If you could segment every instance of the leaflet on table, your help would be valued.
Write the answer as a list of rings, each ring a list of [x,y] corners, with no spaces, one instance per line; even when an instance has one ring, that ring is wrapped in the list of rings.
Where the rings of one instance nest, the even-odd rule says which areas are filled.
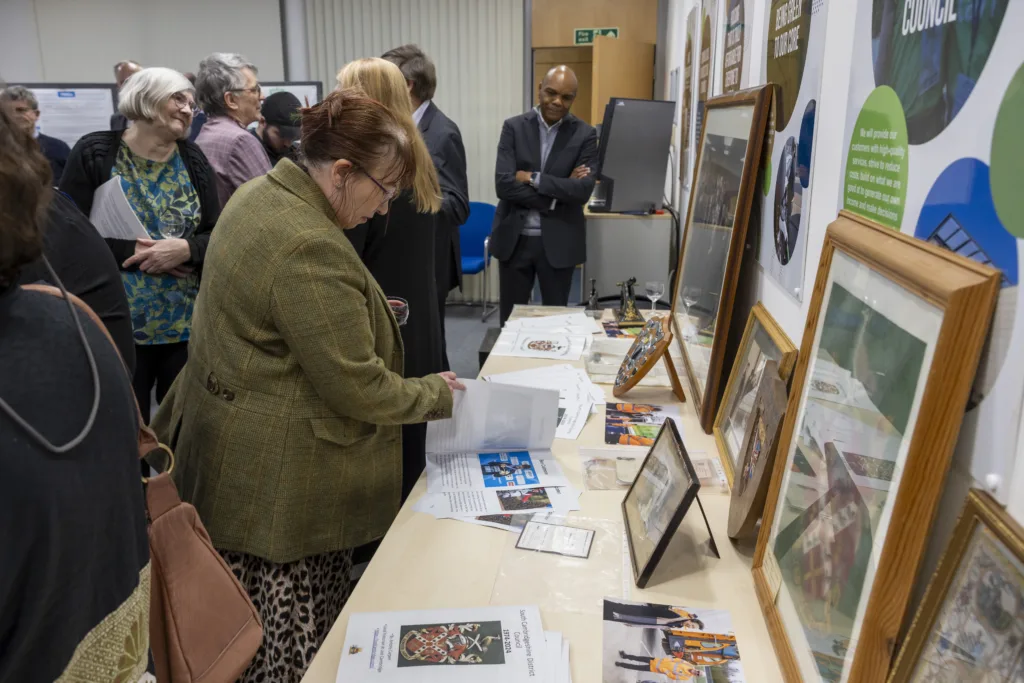
[[[553,442],[558,421],[558,394],[554,391],[506,385],[475,380],[462,380],[466,387],[465,391],[455,391],[453,418],[428,423],[426,449],[427,453],[478,453],[517,450],[549,450]]]
[[[613,403],[606,404],[605,443],[611,445],[652,446],[666,418],[671,416],[682,433],[681,413],[678,408],[649,404],[619,402]]]
[[[150,237],[129,203],[123,189],[120,176],[116,175],[96,188],[89,218],[101,237],[114,239],[135,240],[140,238],[149,239]]]
[[[550,315],[539,317],[510,319],[506,322],[505,329],[520,330],[526,329],[531,330],[551,330],[561,328],[571,328],[578,331],[574,334],[592,334],[602,332],[602,327],[598,322],[581,311],[569,314]]]
[[[517,330],[513,329],[503,329],[492,349],[491,355],[572,361],[579,360],[593,339],[593,335],[573,335],[528,329]]]
[[[522,450],[473,454],[445,454],[431,453],[426,456],[427,493],[535,487],[540,486],[569,486],[561,467],[550,451],[530,451]]]
[[[588,559],[594,538],[595,530],[557,524],[552,524],[531,520],[525,524],[515,548],[520,549],[579,558]]]
[[[746,681],[740,659],[740,655],[729,612],[724,610],[682,607],[605,599],[602,668],[604,683],[618,683],[624,681],[668,681],[691,680],[697,682],[742,683]]]
[[[414,681],[418,683],[477,682],[485,679],[489,683],[534,683],[545,678],[553,664],[547,656],[547,645],[539,610],[536,606],[510,607],[487,606],[478,608],[354,614],[349,618],[344,645],[336,679],[338,683],[360,683],[364,681]]]
[[[580,435],[593,408],[593,403],[589,402],[583,403],[574,403],[566,402],[558,407],[558,423],[555,436],[562,439],[575,440]]]
[[[563,512],[579,510],[578,501],[580,492],[571,487],[538,487],[523,489],[511,489],[433,493],[427,493],[418,500],[414,506],[415,510],[433,515],[438,518],[451,517],[474,517],[485,515],[549,510]]]

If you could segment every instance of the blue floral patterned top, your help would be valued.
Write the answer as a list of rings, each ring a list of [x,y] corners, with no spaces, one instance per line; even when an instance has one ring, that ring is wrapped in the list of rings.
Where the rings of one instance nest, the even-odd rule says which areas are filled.
[[[201,207],[184,162],[176,149],[172,157],[165,162],[152,161],[136,155],[122,140],[111,175],[119,175],[123,189],[130,205],[153,240],[163,239],[160,228],[172,218],[185,223],[184,237],[192,235],[201,220]],[[189,339],[191,320],[197,287],[195,276],[179,278],[169,274],[148,274],[141,271],[122,271],[122,277],[131,311],[135,343],[144,345],[181,342]]]

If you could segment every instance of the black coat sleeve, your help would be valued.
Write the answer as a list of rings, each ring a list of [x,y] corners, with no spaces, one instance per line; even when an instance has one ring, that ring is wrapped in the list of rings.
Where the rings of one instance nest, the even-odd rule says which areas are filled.
[[[551,174],[540,173],[537,191],[542,194],[559,200],[568,204],[580,205],[588,203],[595,185],[596,178],[593,172],[583,179],[553,177]],[[597,159],[597,137],[596,132],[592,127],[581,146],[580,151],[574,164],[574,168],[583,165],[590,167],[592,171]]]
[[[218,219],[221,209],[217,192],[214,172],[207,159],[199,147],[192,142],[182,141],[190,177],[199,197],[201,208],[201,221],[195,233],[187,239],[191,255],[188,265],[201,265],[205,259],[205,255],[213,229]]]
[[[528,184],[517,181],[515,176],[518,169],[515,153],[515,138],[512,126],[509,121],[505,121],[503,127],[497,150],[495,177],[495,187],[498,198],[523,207],[540,210],[549,210],[551,203],[551,198],[542,196],[537,190]]]
[[[72,200],[81,212],[87,216],[91,213],[93,198],[96,188],[96,175],[94,169],[95,161],[85,148],[89,146],[88,138],[83,138],[76,143],[67,158],[62,176],[59,180],[58,189]]]
[[[469,214],[469,202],[466,155],[461,136],[457,128],[452,127],[443,138],[441,147],[434,159],[442,194],[442,202],[441,213],[450,227],[455,228],[465,223]]]

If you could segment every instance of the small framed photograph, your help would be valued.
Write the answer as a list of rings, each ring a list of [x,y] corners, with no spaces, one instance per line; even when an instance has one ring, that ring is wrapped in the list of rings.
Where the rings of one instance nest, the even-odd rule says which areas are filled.
[[[950,543],[930,584],[889,679],[890,683],[949,681],[1019,681],[1024,679],[1024,529],[985,492],[971,491]]]
[[[684,516],[696,497],[700,486],[699,479],[687,454],[674,420],[667,418],[664,423],[653,445],[644,460],[622,503],[623,516],[635,583],[638,588],[645,587]]]

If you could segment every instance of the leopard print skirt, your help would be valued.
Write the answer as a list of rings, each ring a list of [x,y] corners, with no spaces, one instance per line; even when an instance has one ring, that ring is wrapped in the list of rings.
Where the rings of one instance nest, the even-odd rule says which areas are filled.
[[[238,683],[299,683],[351,593],[352,550],[343,550],[304,558],[290,563],[280,564],[240,552],[221,551],[221,554],[249,595],[263,621],[263,641],[252,663],[240,679]]]

